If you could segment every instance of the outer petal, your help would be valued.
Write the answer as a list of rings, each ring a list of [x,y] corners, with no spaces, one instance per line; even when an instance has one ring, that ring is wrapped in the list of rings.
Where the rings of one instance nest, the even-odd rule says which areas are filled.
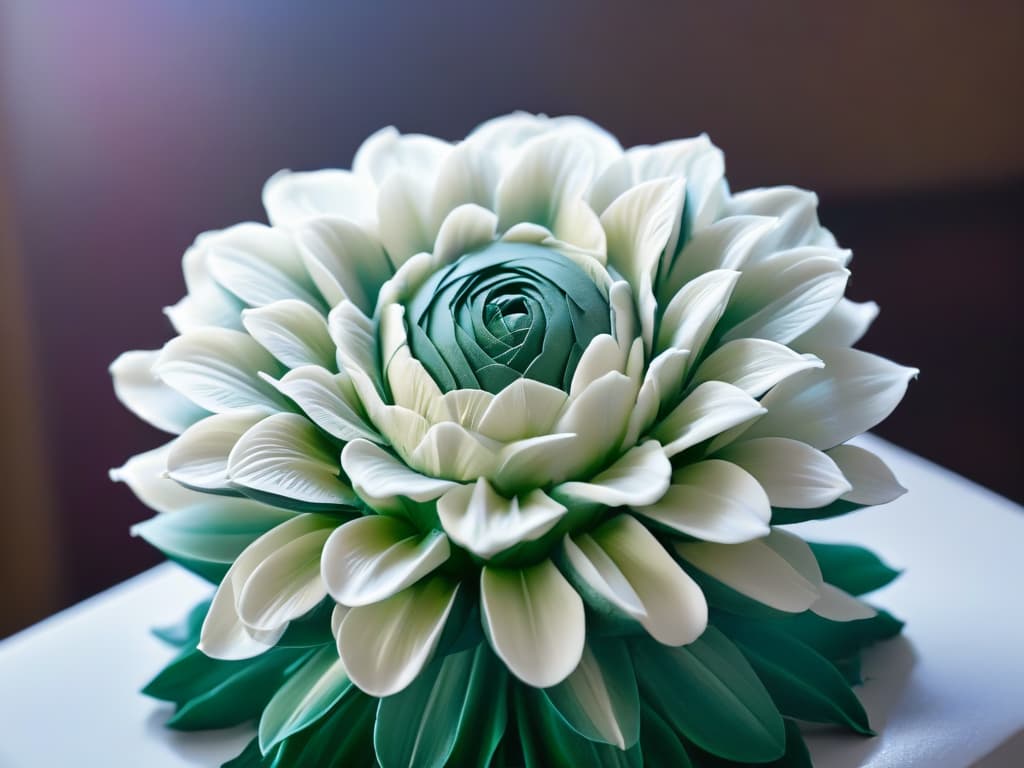
[[[267,416],[264,410],[243,409],[220,414],[214,414],[190,427],[173,443],[167,458],[166,470],[171,479],[193,488],[212,491],[225,490],[231,488],[227,472],[229,454],[243,434]]]
[[[265,419],[246,432],[232,450],[228,460],[228,475],[233,482],[260,492],[316,504],[349,505],[355,501],[352,491],[339,477],[340,469],[336,453],[306,418],[293,413],[279,413]]]
[[[884,504],[894,500],[905,493],[906,489],[899,483],[889,467],[878,457],[865,449],[852,445],[840,445],[828,451],[827,455],[835,462],[848,482],[852,485],[852,489],[839,498],[857,504],[873,505]]]
[[[794,375],[774,388],[761,401],[769,412],[745,433],[745,437],[783,436],[798,440],[820,449],[831,448],[869,429],[884,419],[902,399],[910,380],[918,370],[901,366],[880,357],[856,350],[835,348],[818,352],[826,365],[825,369],[807,371]]]
[[[447,537],[435,530],[422,537],[405,520],[385,515],[369,515],[348,522],[335,530],[325,545],[322,566],[323,578],[332,597],[341,604],[352,607],[372,604],[386,599],[415,583],[449,559],[450,552]]]
[[[700,385],[689,395],[651,432],[652,436],[662,442],[667,456],[671,457],[696,444],[736,426],[747,422],[765,413],[765,409],[755,400],[738,388],[726,383],[711,381]]]
[[[324,544],[331,533],[330,528],[322,528],[298,537],[279,548],[260,563],[249,576],[237,597],[236,607],[240,618],[247,627],[259,631],[272,631],[291,620],[309,612],[325,598],[327,593],[320,571],[320,559]]]
[[[249,658],[259,654],[276,644],[286,628],[286,622],[273,630],[262,632],[247,628],[239,617],[236,605],[247,581],[261,564],[274,553],[289,543],[315,531],[333,528],[335,524],[334,518],[313,514],[303,514],[295,517],[269,531],[247,547],[235,561],[219,586],[202,627],[198,647],[203,653],[214,658],[229,660]]]
[[[132,351],[121,354],[110,366],[115,393],[119,401],[141,419],[163,431],[178,434],[209,413],[161,381],[152,370],[161,351]]]
[[[740,543],[768,535],[771,510],[769,500],[763,489],[749,473],[729,462],[713,459],[688,465],[676,471],[672,478],[672,484],[662,498],[652,505],[633,508],[637,514],[686,535],[702,540],[726,544]]]
[[[565,483],[555,488],[556,493],[576,499],[597,502],[609,507],[650,504],[662,497],[669,486],[672,468],[657,440],[650,440],[628,451],[608,468],[589,481]]]
[[[655,639],[664,644],[677,646],[691,642],[701,635],[707,624],[707,603],[699,587],[678,565],[650,532],[633,517],[620,515],[590,533],[566,538],[564,543],[567,560],[574,573],[577,583],[600,602],[604,602],[639,622]]]
[[[724,312],[734,288],[740,276],[739,272],[728,270],[716,270],[701,275],[682,287],[670,301],[663,314],[655,350],[662,350],[672,347],[691,352],[691,359],[697,359],[711,334]]]
[[[824,453],[798,441],[781,438],[759,438],[735,443],[718,452],[717,457],[733,462],[751,474],[765,490],[773,506],[800,509],[811,509],[827,505],[852,489],[835,462]]]
[[[335,367],[335,350],[323,315],[307,303],[293,299],[286,299],[255,309],[247,309],[242,312],[242,321],[249,334],[283,364],[289,368],[296,368],[305,365],[318,365],[330,368]]]
[[[373,507],[386,506],[397,497],[405,497],[418,502],[430,501],[439,497],[458,484],[451,481],[428,477],[412,470],[390,454],[372,443],[361,439],[348,443],[341,453],[342,466],[352,482],[357,493]]]
[[[696,386],[705,381],[723,381],[739,388],[755,399],[760,397],[779,382],[791,375],[807,369],[824,367],[824,362],[812,355],[801,355],[784,346],[768,339],[736,339],[723,345],[710,354],[695,371],[692,385]]]
[[[583,600],[549,560],[521,570],[507,570],[484,567],[481,574],[481,600],[484,628],[491,645],[513,674],[529,685],[542,688],[555,685],[565,679],[581,661],[585,640],[585,620]]]
[[[359,222],[372,224],[375,220],[376,187],[372,182],[349,171],[336,168],[309,172],[280,171],[268,179],[263,188],[263,204],[271,224],[276,227],[294,226],[311,219],[323,216],[340,216]]]
[[[770,535],[762,539],[729,545],[700,542],[692,543],[679,542],[675,544],[676,551],[681,557],[738,592],[781,611],[798,613],[808,609],[819,599],[822,582],[820,570],[809,548],[800,538],[774,528]]]
[[[303,263],[320,292],[332,308],[346,298],[368,315],[373,313],[380,288],[395,272],[380,243],[355,222],[337,218],[322,218],[310,221],[296,233],[296,240]]]
[[[441,576],[435,576],[410,587],[380,603],[353,608],[342,619],[337,632],[339,654],[353,682],[368,695],[379,697],[390,696],[404,689],[413,681],[433,655],[456,597],[458,586]]]
[[[281,371],[281,365],[247,334],[223,328],[205,327],[188,332],[172,340],[165,345],[154,365],[155,374],[180,393],[198,405],[212,412],[219,412],[252,406],[265,408],[272,411],[282,410],[285,403],[283,398],[258,375],[260,371],[275,375]]]
[[[454,487],[438,500],[437,510],[441,523],[451,539],[477,556],[487,559],[521,542],[536,540],[549,531],[567,512],[565,507],[550,498],[541,490],[535,490],[520,497],[506,498],[496,493],[485,478],[479,478],[475,484]]]
[[[794,348],[813,352],[818,349],[836,347],[849,347],[856,343],[864,335],[879,312],[879,306],[874,302],[857,303],[843,297],[819,323],[790,343]]]
[[[826,583],[820,587],[821,597],[809,607],[813,613],[833,621],[852,621],[873,618],[878,612],[865,603],[831,584]]]
[[[566,476],[556,480],[562,480],[571,478],[591,467],[604,456],[618,449],[627,427],[631,407],[635,403],[636,391],[634,383],[623,374],[613,371],[600,378],[583,391],[575,400],[570,400],[553,428],[555,433],[576,433],[579,438],[574,450],[566,459]]]
[[[363,438],[380,443],[384,441],[362,413],[362,407],[347,374],[343,373],[336,374],[317,366],[304,366],[290,371],[280,381],[270,380],[277,390],[292,399],[316,425],[337,439],[347,441]]]

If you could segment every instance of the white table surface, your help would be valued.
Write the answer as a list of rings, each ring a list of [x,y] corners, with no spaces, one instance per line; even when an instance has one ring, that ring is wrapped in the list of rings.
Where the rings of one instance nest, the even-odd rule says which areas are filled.
[[[900,579],[876,594],[874,601],[907,621],[904,636],[867,651],[864,662],[865,685],[857,690],[880,736],[871,739],[817,730],[808,737],[816,765],[828,768],[925,766],[943,768],[1024,766],[1024,510],[1013,503],[877,438],[863,437],[860,443],[882,455],[911,493],[890,505],[800,527],[808,539],[859,543],[876,550],[889,564],[907,570]],[[151,627],[173,623],[211,590],[208,585],[173,565],[163,564],[0,643],[0,768],[177,768],[185,766],[215,766],[238,753],[251,737],[251,728],[183,734],[162,728],[171,709],[137,693],[173,653],[148,633]]]

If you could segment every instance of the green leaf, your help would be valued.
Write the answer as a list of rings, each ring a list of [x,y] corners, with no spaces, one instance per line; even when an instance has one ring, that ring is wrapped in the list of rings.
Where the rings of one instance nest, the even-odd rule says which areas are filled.
[[[289,513],[255,506],[241,514],[235,507],[219,507],[215,501],[162,514],[133,526],[132,533],[141,537],[170,557],[210,564],[231,564],[246,547],[264,533],[292,517]]]
[[[866,505],[841,500],[837,500],[825,506],[813,509],[797,509],[777,507],[772,508],[771,524],[776,525],[785,525],[799,523],[814,520],[828,519],[850,513],[862,508]]]
[[[671,727],[653,708],[645,704],[642,707],[642,720],[641,741],[644,764],[650,766],[671,766],[675,768],[691,768],[692,763],[683,744]]]
[[[232,564],[226,563],[208,562],[186,558],[175,555],[164,553],[168,559],[215,586],[221,582]]]
[[[867,646],[896,635],[902,630],[903,623],[887,612],[880,610],[873,618],[847,622],[838,622],[829,620],[809,612],[789,617],[777,622],[771,622],[773,626],[802,641],[830,660],[836,660],[854,655]]]
[[[859,595],[879,589],[894,580],[901,573],[888,566],[874,553],[864,548],[853,545],[815,543],[808,542],[817,559],[825,581],[832,584],[853,595]]]
[[[230,727],[256,718],[287,677],[292,664],[302,657],[302,651],[280,650],[275,649],[253,659],[241,661],[223,661],[210,659],[196,650],[174,662],[145,689],[145,693],[162,699],[173,693],[180,705],[174,716],[167,723],[167,727],[178,730],[197,730]]]
[[[275,758],[267,764],[272,768],[378,768],[372,741],[372,736],[377,700],[352,687],[323,719],[284,740],[269,753]]]
[[[294,674],[277,691],[267,705],[260,719],[258,733],[261,751],[265,754],[277,743],[320,719],[352,688],[352,684],[333,644],[329,644],[312,654]]]
[[[763,768],[813,768],[809,754],[798,726],[793,720],[786,718],[785,725],[786,751],[781,757],[772,762],[758,764]],[[687,744],[695,768],[734,768],[736,764],[730,761],[719,758],[702,751],[692,745]]]
[[[588,740],[567,726],[538,690],[519,685],[515,688],[515,709],[525,768],[643,768],[643,759],[639,742],[625,752],[614,746]]]
[[[710,626],[700,638],[686,647],[665,647],[648,638],[635,641],[633,658],[643,695],[678,732],[705,750],[725,758],[742,762],[763,762],[779,758],[785,751],[784,725],[781,716],[763,684],[738,649],[715,627]]]
[[[867,735],[873,735],[866,712],[858,699],[835,666],[803,642],[787,634],[762,625],[756,628],[737,624],[724,627],[743,652],[768,690],[779,709],[784,715],[807,721],[846,725],[855,731]]]
[[[547,700],[569,726],[585,738],[617,746],[621,749],[632,747],[640,736],[640,704],[635,674],[626,643],[621,638],[590,639],[584,650],[580,664],[564,682],[543,691]]]
[[[373,739],[378,760],[383,768],[437,768],[450,765],[487,767],[505,731],[507,717],[505,688],[508,674],[485,643],[475,648],[448,655],[432,663],[409,687],[397,694],[380,700]]]
[[[254,737],[240,754],[227,762],[222,764],[221,768],[270,768],[272,760],[272,756],[265,757],[259,750],[258,739]]]
[[[278,641],[275,647],[282,648],[286,647],[305,648],[318,647],[335,642],[331,630],[331,616],[336,604],[332,598],[325,598],[319,605],[303,616],[290,622],[283,636]]]
[[[162,641],[172,646],[181,647],[188,645],[194,646],[198,641],[201,627],[210,605],[211,601],[207,600],[198,604],[179,622],[170,626],[151,629],[152,634]]]

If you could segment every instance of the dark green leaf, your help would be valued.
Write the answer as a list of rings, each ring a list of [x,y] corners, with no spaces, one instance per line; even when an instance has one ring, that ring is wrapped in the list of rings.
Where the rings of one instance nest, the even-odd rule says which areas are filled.
[[[674,731],[654,709],[644,703],[642,711],[641,743],[644,766],[671,766],[675,768],[690,768],[692,763],[681,741]]]
[[[865,647],[898,634],[904,625],[887,612],[880,610],[873,618],[847,622],[832,621],[808,612],[790,617],[770,624],[802,641],[830,660],[845,658],[855,654]]]
[[[712,625],[698,640],[686,646],[676,648],[663,646],[648,638],[634,641],[634,662],[642,694],[661,715],[682,735],[707,751],[725,758],[742,762],[763,762],[778,758],[785,751],[785,736],[782,718],[766,689],[743,656],[731,642]]]
[[[785,724],[786,751],[783,756],[771,762],[756,764],[762,768],[814,768],[798,725],[792,720],[787,718]],[[687,744],[695,768],[736,768],[736,763],[713,756],[692,745]]]
[[[154,636],[171,646],[180,647],[190,645],[194,647],[198,640],[201,627],[209,608],[211,601],[207,600],[196,605],[181,621],[176,624],[151,630]]]
[[[374,735],[377,758],[383,768],[439,768],[448,764],[486,768],[504,733],[507,719],[505,691],[507,672],[495,658],[488,645],[481,643],[474,648],[445,656],[435,661],[407,688],[398,694],[380,700]]]
[[[286,739],[270,753],[275,756],[269,768],[377,768],[377,762],[373,748],[372,737],[377,700],[352,687],[323,719]]]
[[[843,515],[861,509],[864,505],[838,500],[826,506],[814,509],[795,509],[776,507],[772,507],[771,524],[776,525],[793,524],[813,520],[821,520]]]
[[[227,762],[222,764],[221,768],[270,768],[273,756],[264,757],[259,749],[258,740],[254,737],[241,753]]]
[[[786,716],[812,722],[834,723],[849,726],[853,731],[872,736],[866,712],[858,699],[834,665],[807,645],[790,635],[763,625],[756,628],[738,623],[724,627],[739,647],[765,685],[779,709]]]
[[[851,545],[815,543],[808,542],[817,559],[825,581],[832,584],[853,595],[860,595],[881,588],[896,578],[900,572],[888,566],[872,552],[862,547]]]

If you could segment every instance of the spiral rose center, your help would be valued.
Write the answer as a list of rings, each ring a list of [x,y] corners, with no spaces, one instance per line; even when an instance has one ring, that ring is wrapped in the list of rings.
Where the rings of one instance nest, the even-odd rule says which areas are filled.
[[[411,352],[424,365],[443,390],[477,388],[496,393],[519,378],[526,377],[567,390],[582,353],[594,336],[610,332],[611,321],[608,300],[589,275],[568,257],[549,248],[532,244],[497,242],[481,250],[467,254],[426,281],[408,304],[406,317]]]

